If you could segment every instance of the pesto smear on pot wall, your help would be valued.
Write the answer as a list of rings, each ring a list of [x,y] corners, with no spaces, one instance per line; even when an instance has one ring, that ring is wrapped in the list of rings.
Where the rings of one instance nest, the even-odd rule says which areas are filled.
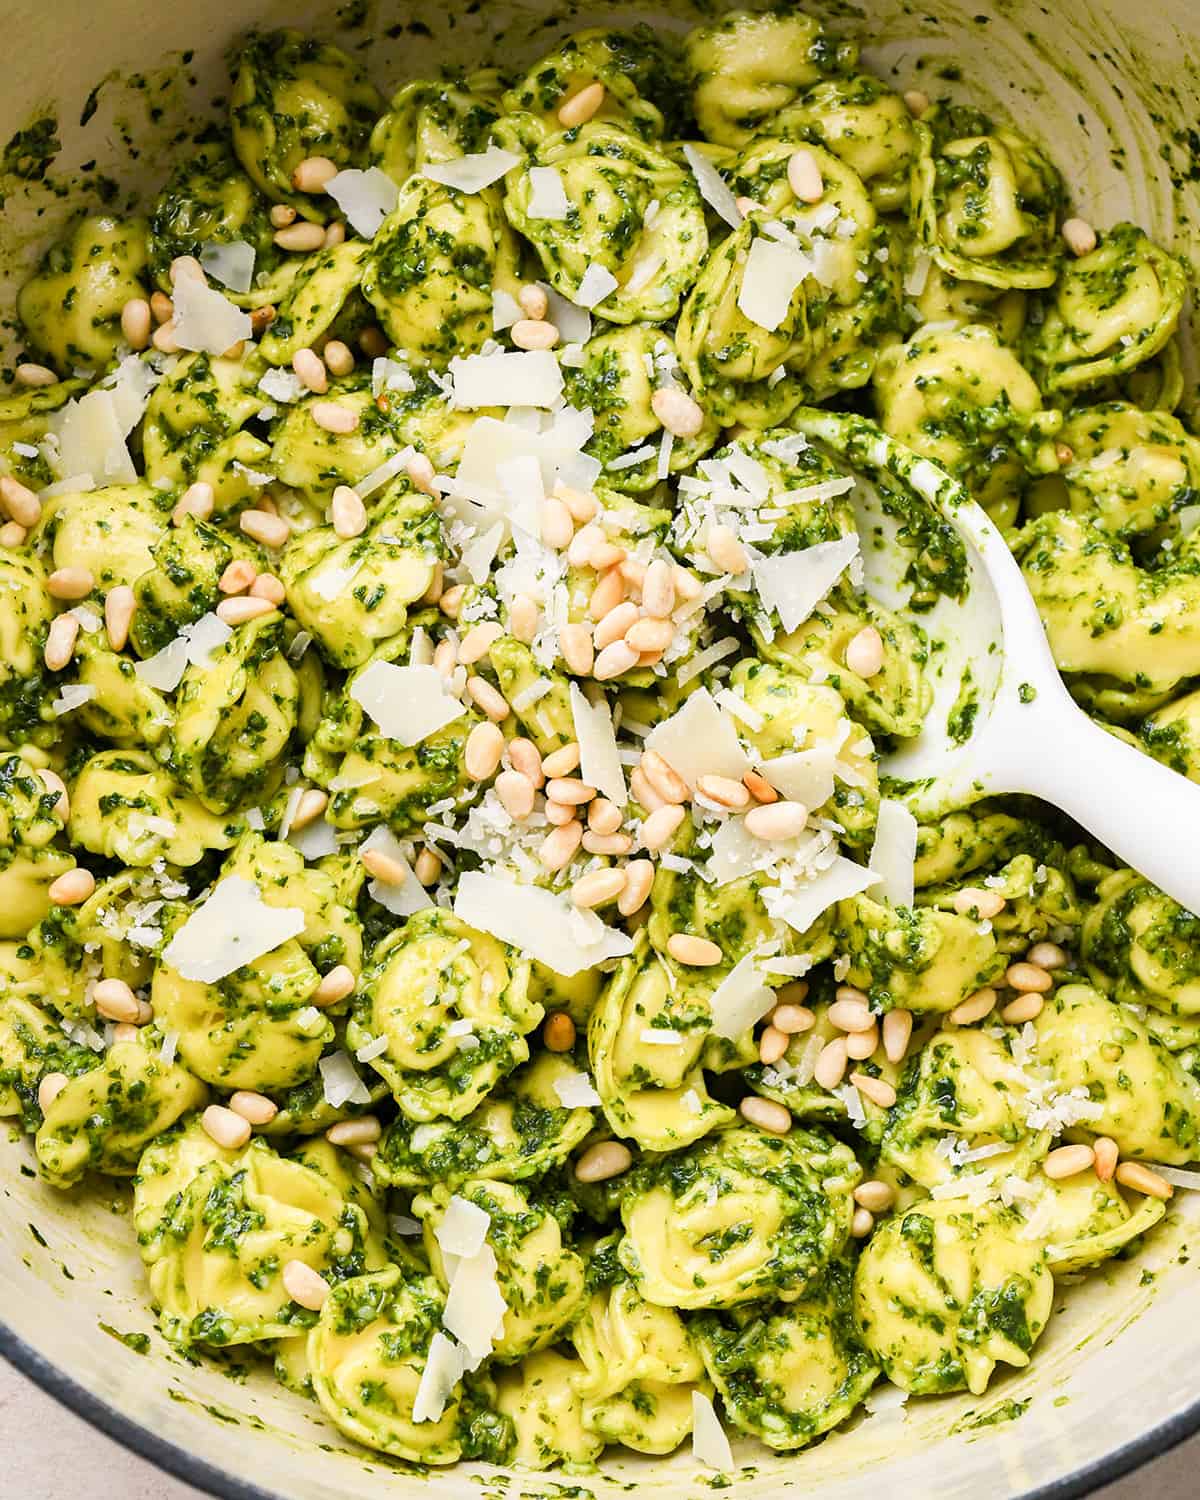
[[[294,30],[247,36],[234,53],[227,126],[178,163],[143,217],[79,216],[18,293],[24,355],[0,408],[0,1110],[30,1134],[40,1174],[65,1190],[99,1173],[132,1183],[134,1233],[163,1337],[192,1356],[241,1345],[357,1442],[402,1460],[587,1470],[609,1445],[666,1455],[690,1439],[700,1464],[726,1473],[767,1447],[797,1451],[838,1426],[886,1381],[915,1396],[970,1390],[1033,1358],[1061,1282],[1137,1248],[1200,1147],[1200,921],[1044,806],[983,800],[920,824],[880,760],[926,724],[940,650],[929,612],[969,588],[963,544],[907,480],[917,456],[942,466],[985,506],[1020,561],[1070,690],[1108,728],[1190,779],[1200,779],[1200,439],[1185,425],[1178,327],[1189,269],[1141,226],[1080,219],[1049,145],[971,107],[889,87],[862,67],[856,41],[795,12],[725,15],[680,37],[591,28],[532,64],[405,81],[388,103],[353,56]],[[888,459],[875,481],[904,558],[904,599],[886,606],[866,592],[852,455],[870,438]],[[844,443],[805,438],[814,407],[840,412]],[[978,704],[966,680],[946,728],[967,739]]]

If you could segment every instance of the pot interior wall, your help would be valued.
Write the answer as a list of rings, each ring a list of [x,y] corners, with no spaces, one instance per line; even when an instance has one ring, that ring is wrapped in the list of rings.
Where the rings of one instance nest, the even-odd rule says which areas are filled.
[[[0,143],[38,119],[55,118],[62,147],[43,182],[25,180],[13,149],[0,162],[5,212],[0,242],[0,305],[8,308],[20,278],[79,197],[63,200],[61,189],[81,180],[123,209],[166,174],[178,135],[223,107],[225,48],[246,24],[311,26],[362,52],[383,92],[451,57],[470,65],[502,54],[505,61],[532,59],[558,35],[585,25],[650,20],[680,30],[692,19],[685,7],[554,7],[532,3],[369,5],[363,27],[346,24],[359,5],[323,6],[298,0],[147,6],[140,0],[21,2],[11,24]],[[1143,1255],[1059,1292],[1056,1314],[1029,1370],[996,1381],[984,1399],[958,1397],[879,1410],[799,1457],[775,1456],[757,1445],[737,1444],[745,1495],[778,1495],[794,1487],[830,1500],[862,1494],[885,1462],[887,1488],[900,1495],[1009,1497],[1041,1491],[1091,1472],[1148,1433],[1151,1448],[1181,1434],[1200,1395],[1200,1291],[1190,1257],[1200,1200],[1183,1194]],[[190,1478],[302,1500],[323,1496],[458,1495],[496,1491],[508,1481],[474,1464],[406,1481],[403,1468],[344,1445],[315,1407],[282,1390],[262,1371],[187,1364],[154,1332],[124,1197],[108,1184],[64,1196],[39,1183],[26,1145],[12,1145],[4,1157],[5,1212],[0,1218],[0,1313],[16,1341],[104,1404],[109,1416],[145,1429],[140,1441],[169,1463],[192,1462]],[[1200,115],[1199,23],[1192,0],[1066,0],[1050,8],[1027,0],[947,4],[865,0],[865,7],[814,5],[863,39],[867,63],[895,85],[952,93],[1013,117],[1046,143],[1072,189],[1077,210],[1103,226],[1130,217],[1200,263],[1200,143],[1186,132]],[[685,1452],[668,1461],[607,1460],[580,1483],[598,1496],[618,1494],[631,1483],[665,1496],[693,1493],[709,1481]],[[511,1484],[512,1494],[548,1494],[552,1481],[525,1474]],[[151,1355],[143,1358],[108,1332],[149,1334]]]

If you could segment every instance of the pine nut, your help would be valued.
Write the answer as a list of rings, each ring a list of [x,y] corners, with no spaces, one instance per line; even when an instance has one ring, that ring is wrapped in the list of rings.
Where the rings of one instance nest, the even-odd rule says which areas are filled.
[[[567,549],[568,562],[572,568],[582,568],[588,566],[593,548],[604,544],[606,539],[605,534],[599,526],[591,523],[584,525],[573,537]]]
[[[665,386],[654,391],[651,400],[652,412],[662,426],[675,437],[685,440],[695,437],[703,427],[705,418],[704,410],[693,398],[677,387]]]
[[[253,1091],[239,1090],[232,1094],[228,1102],[229,1109],[253,1125],[264,1125],[273,1120],[278,1112],[278,1108],[274,1102],[265,1095]]]
[[[861,997],[861,992],[844,993],[850,987],[844,987],[838,991],[838,996],[828,1009],[827,1016],[831,1024],[843,1032],[868,1032],[876,1023],[876,1019],[869,1006],[865,997]]]
[[[296,832],[306,828],[325,812],[329,800],[328,795],[323,789],[310,787],[302,793],[294,809],[289,831]]]
[[[349,486],[340,485],[335,489],[331,502],[331,520],[336,535],[344,540],[360,536],[367,526],[367,514],[365,505],[358,493]]]
[[[714,565],[723,573],[739,575],[745,572],[749,566],[748,554],[730,527],[722,524],[716,524],[709,527],[706,540],[706,550]]]
[[[639,763],[640,768],[651,786],[664,803],[682,805],[687,801],[688,795],[687,785],[660,753],[651,749],[644,752]]]
[[[513,768],[525,776],[536,790],[544,784],[544,774],[541,754],[533,742],[525,738],[517,738],[510,742],[508,748],[509,759]],[[569,769],[573,770],[576,766],[572,765]]]
[[[138,351],[144,350],[149,343],[153,324],[151,309],[148,301],[142,298],[132,298],[123,305],[120,322],[123,337],[133,350]]]
[[[1067,952],[1055,943],[1044,941],[1033,945],[1026,955],[1026,960],[1031,964],[1047,971],[1053,971],[1066,966],[1069,960]]]
[[[1081,218],[1073,217],[1063,222],[1061,234],[1070,252],[1078,258],[1091,253],[1097,247],[1098,237],[1093,226]]]
[[[239,518],[239,526],[242,532],[270,549],[279,549],[286,545],[291,533],[290,525],[286,519],[265,510],[249,509],[242,512]]]
[[[255,598],[263,599],[276,606],[282,605],[286,598],[286,590],[281,580],[273,574],[264,573],[257,575],[250,587],[250,595]]]
[[[649,897],[654,877],[654,867],[649,860],[635,859],[625,865],[626,885],[618,899],[618,911],[622,916],[629,917],[639,911]]]
[[[640,766],[635,766],[630,773],[630,787],[634,800],[650,814],[667,804],[663,800],[650,785]]]
[[[808,816],[807,810],[802,803],[781,800],[772,804],[760,805],[752,808],[745,814],[744,823],[747,832],[760,839],[772,841],[781,841],[796,837],[803,832]]]
[[[575,1163],[575,1177],[582,1182],[597,1182],[607,1180],[624,1173],[632,1164],[632,1154],[626,1146],[616,1141],[606,1141],[595,1144],[582,1153]]]
[[[1166,1201],[1173,1196],[1174,1188],[1170,1183],[1156,1172],[1139,1163],[1131,1161],[1123,1161],[1115,1168],[1115,1178],[1118,1183],[1144,1195]]]
[[[322,243],[322,248],[327,250],[344,243],[347,237],[347,232],[345,222],[340,220],[333,220],[325,228]]]
[[[904,92],[902,96],[903,101],[910,114],[915,118],[919,118],[929,110],[931,101],[928,94],[921,90],[914,89]]]
[[[298,379],[311,391],[316,394],[324,394],[328,388],[328,374],[325,364],[317,353],[309,348],[301,348],[293,355],[292,368]]]
[[[29,488],[10,475],[0,476],[0,497],[11,519],[28,530],[36,525],[41,515],[41,503],[37,495]]]
[[[801,1034],[809,1030],[814,1026],[816,1018],[814,1012],[807,1007],[797,1004],[783,1003],[776,1006],[770,1017],[772,1027],[789,1036]]]
[[[763,804],[770,804],[779,801],[779,794],[766,778],[756,771],[749,771],[744,774],[742,781],[747,790],[756,801]]]
[[[555,828],[542,843],[539,849],[539,857],[544,867],[552,871],[562,870],[570,863],[579,847],[583,832],[583,825],[577,818]]]
[[[248,590],[257,578],[257,570],[255,564],[246,559],[236,559],[226,566],[218,582],[218,590],[228,596],[240,594]]]
[[[624,600],[626,585],[617,568],[613,568],[601,575],[590,596],[587,611],[590,618],[597,621],[601,620]]]
[[[721,963],[723,958],[722,950],[716,943],[693,934],[675,933],[669,938],[666,946],[668,954],[678,962],[691,967],[710,967]]]
[[[539,605],[530,595],[520,594],[514,597],[510,605],[509,614],[509,630],[514,638],[526,644],[531,644],[536,637],[540,614]]]
[[[504,735],[493,722],[479,723],[472,729],[467,739],[464,752],[464,764],[468,775],[473,781],[480,782],[488,780],[497,773],[505,745]]]
[[[356,982],[354,974],[347,965],[340,964],[328,972],[322,979],[310,998],[311,1002],[320,1009],[337,1003],[353,992]]]
[[[621,575],[629,586],[638,592],[643,587],[647,572],[647,566],[628,556],[618,565]]]
[[[457,646],[453,639],[445,639],[438,644],[433,653],[433,664],[435,668],[443,677],[448,679],[456,669],[457,663]]]
[[[14,376],[17,383],[29,387],[40,387],[52,385],[58,383],[58,377],[53,370],[43,365],[30,362],[25,362],[17,365],[14,371]]]
[[[522,318],[512,325],[509,331],[512,343],[520,350],[545,350],[553,348],[559,341],[559,330],[554,324],[543,319]]]
[[[390,346],[390,342],[379,327],[371,325],[362,329],[358,336],[359,347],[365,356],[372,359],[380,357],[386,354]]]
[[[561,826],[570,822],[576,817],[578,810],[575,806],[551,800],[547,800],[544,806],[544,814],[548,823],[554,826]]]
[[[1051,974],[1040,966],[1027,962],[1019,962],[1009,966],[1005,974],[1005,982],[1017,991],[1045,993],[1053,987],[1053,980]]]
[[[630,629],[637,626],[639,618],[638,606],[630,600],[618,604],[600,619],[593,632],[593,641],[596,649],[601,650],[619,639],[625,638]],[[631,642],[635,649],[639,649],[635,642]]]
[[[850,1082],[862,1096],[882,1109],[891,1108],[896,1102],[897,1095],[894,1087],[884,1079],[859,1072],[853,1072],[850,1076]]]
[[[853,1193],[854,1202],[874,1214],[885,1212],[893,1204],[895,1197],[894,1189],[886,1182],[876,1179],[870,1179],[859,1184]]]
[[[1059,442],[1055,444],[1055,455],[1060,467],[1066,467],[1072,464],[1075,456],[1074,450],[1065,443]]]
[[[472,700],[487,717],[497,723],[501,722],[509,716],[510,706],[499,690],[482,677],[473,676],[468,678],[466,685],[467,691]]]
[[[603,105],[606,93],[605,86],[598,81],[594,81],[581,89],[565,101],[557,111],[558,122],[566,129],[573,129],[591,120]]]
[[[349,346],[340,340],[331,340],[324,345],[323,358],[328,372],[338,378],[348,376],[355,369],[355,358]]]
[[[782,1104],[753,1095],[749,1095],[742,1099],[738,1107],[742,1117],[748,1122],[771,1134],[786,1135],[793,1124],[790,1112]]]
[[[833,1039],[826,1044],[818,1055],[814,1064],[813,1079],[820,1087],[831,1090],[840,1085],[845,1074],[848,1059],[845,1038],[839,1037]]]
[[[819,166],[815,157],[810,151],[802,149],[794,152],[788,160],[787,169],[788,182],[794,195],[803,203],[816,203],[823,197],[825,189]]]
[[[604,541],[591,548],[587,565],[597,572],[605,572],[614,568],[619,572],[619,565],[627,559],[626,549],[610,541]],[[625,582],[623,575],[621,575],[622,586]]]
[[[564,504],[576,523],[582,525],[594,519],[600,507],[594,495],[580,491],[557,480],[553,494]]]
[[[207,277],[200,263],[194,256],[184,255],[173,259],[169,267],[169,279],[174,286],[181,277],[207,285]]]
[[[462,638],[458,650],[458,661],[465,665],[473,665],[487,655],[491,648],[503,633],[501,626],[493,621],[479,623],[468,630]]]
[[[593,871],[577,880],[572,887],[571,896],[573,903],[580,908],[589,909],[602,905],[617,898],[626,886],[626,875],[622,868],[615,867]]]
[[[699,598],[703,590],[703,586],[697,578],[691,572],[679,565],[674,566],[674,581],[677,595],[681,601],[689,602]]]
[[[548,295],[543,288],[533,283],[527,283],[519,288],[515,299],[526,318],[537,321],[545,318],[549,307]]]
[[[207,1106],[201,1116],[201,1124],[206,1133],[221,1147],[231,1150],[240,1149],[248,1143],[251,1133],[250,1122],[230,1109],[216,1104]]]
[[[212,485],[206,481],[197,481],[185,489],[172,514],[173,525],[181,525],[188,514],[199,520],[207,520],[212,516],[215,506],[215,493]]]
[[[913,1030],[913,1017],[910,1011],[903,1009],[896,1009],[884,1014],[881,1030],[885,1056],[890,1063],[897,1064],[904,1059]]]
[[[338,172],[340,168],[329,158],[318,154],[304,159],[295,168],[292,175],[292,185],[297,191],[309,194],[325,192],[329,182]]]
[[[872,678],[880,672],[884,664],[884,645],[882,637],[876,627],[867,625],[860,630],[847,645],[844,658],[847,669],[864,680]]]
[[[12,520],[0,525],[0,546],[9,549],[20,547],[25,542],[27,535],[26,528]]]
[[[559,645],[561,654],[569,672],[579,676],[591,675],[595,657],[594,644],[591,633],[585,625],[573,623],[562,626],[559,633]]]
[[[361,849],[359,856],[360,861],[369,874],[385,885],[396,887],[404,885],[409,880],[409,873],[405,865],[378,848]]]
[[[46,1074],[39,1083],[37,1093],[38,1104],[44,1116],[55,1100],[70,1081],[67,1075],[61,1072],[52,1072]]]
[[[670,617],[675,607],[676,595],[673,565],[665,559],[657,558],[648,565],[642,583],[642,604],[648,616],[665,620]]]
[[[37,774],[48,792],[55,795],[54,809],[60,818],[65,822],[69,815],[69,796],[66,784],[60,775],[51,769],[46,768],[39,770]]]
[[[704,775],[697,780],[697,790],[710,801],[732,810],[739,811],[748,806],[750,799],[750,794],[742,783],[726,777],[717,775]]]
[[[277,316],[277,310],[272,304],[265,304],[252,310],[250,314],[252,333],[256,336],[260,336],[275,320]]]
[[[291,1301],[310,1311],[320,1311],[332,1288],[327,1280],[303,1261],[294,1259],[286,1262],[282,1268],[281,1279],[284,1290]]]
[[[423,493],[431,495],[435,494],[434,485],[435,471],[432,463],[426,455],[418,453],[409,460],[406,466],[406,473],[413,486]]]
[[[445,590],[439,601],[439,608],[449,619],[456,620],[466,594],[466,586],[462,584],[457,584]]]
[[[547,1050],[557,1053],[569,1052],[574,1046],[576,1038],[576,1027],[570,1015],[564,1011],[554,1011],[548,1015],[543,1027],[542,1038]]]
[[[577,777],[554,777],[547,780],[545,790],[547,799],[571,806],[580,806],[589,802],[596,796],[597,789]]]
[[[541,768],[546,778],[551,779],[566,777],[576,770],[580,764],[581,750],[578,742],[572,741],[545,756],[541,762]]]
[[[139,1002],[133,991],[125,981],[118,979],[103,979],[93,987],[92,997],[97,1013],[107,1020],[132,1024],[139,1019]]]
[[[669,619],[648,617],[635,620],[624,632],[624,638],[629,645],[640,654],[661,653],[668,648],[675,635],[675,624]]]
[[[1042,1164],[1045,1176],[1052,1180],[1063,1180],[1082,1173],[1093,1166],[1096,1154],[1091,1146],[1084,1144],[1072,1144],[1063,1146],[1049,1152]]]
[[[623,819],[623,810],[607,798],[597,797],[590,803],[588,815],[588,826],[590,830],[602,835],[613,834],[619,830]]]
[[[989,987],[985,987],[975,992],[950,1011],[948,1019],[956,1025],[964,1026],[971,1025],[989,1015],[995,1006],[997,998],[996,989]]]
[[[270,600],[245,595],[226,599],[217,605],[214,611],[221,620],[232,627],[236,627],[275,612],[276,607]]]
[[[769,1065],[779,1061],[785,1054],[789,1045],[789,1037],[772,1025],[768,1025],[760,1036],[759,1043],[759,1059],[762,1064]]]
[[[156,290],[151,294],[150,303],[152,315],[156,324],[161,325],[172,319],[174,311],[172,299],[160,290]]]
[[[158,327],[153,334],[151,341],[155,349],[164,354],[173,354],[181,352],[181,347],[176,336],[176,325],[173,318]]]
[[[1035,992],[1023,992],[1001,1010],[1001,1019],[1008,1024],[1022,1024],[1034,1020],[1044,1008],[1045,1000],[1042,994]]]
[[[50,573],[46,581],[47,592],[53,598],[64,601],[78,601],[90,594],[94,587],[94,577],[88,568],[71,566],[57,569]]]
[[[649,814],[642,824],[641,841],[645,848],[655,853],[669,842],[684,820],[684,809],[676,804],[665,804]]]
[[[952,904],[956,913],[982,921],[991,920],[1003,910],[1007,900],[997,892],[983,888],[965,887],[954,894]]]
[[[851,1221],[850,1233],[853,1238],[860,1239],[867,1237],[871,1232],[874,1226],[874,1217],[867,1208],[859,1207],[854,1211]]]
[[[326,231],[322,225],[299,220],[276,231],[273,237],[274,242],[280,249],[291,252],[307,253],[323,248]]]
[[[1113,1177],[1119,1160],[1119,1149],[1115,1141],[1107,1137],[1099,1137],[1093,1143],[1095,1173],[1099,1181],[1109,1183]]]
[[[80,904],[88,900],[95,890],[96,882],[91,872],[78,866],[58,877],[48,886],[47,895],[53,904],[61,906],[71,906]]]
[[[569,547],[576,534],[573,520],[568,510],[561,500],[551,497],[542,502],[540,516],[540,527],[541,539],[544,545],[554,550],[560,551]]]
[[[433,849],[427,846],[418,853],[414,866],[414,872],[420,884],[425,887],[433,886],[439,880],[442,869],[442,861]]]
[[[593,676],[599,681],[607,681],[615,678],[639,664],[639,654],[623,640],[612,643],[597,655],[593,668]]]
[[[361,1145],[378,1141],[382,1133],[380,1121],[376,1116],[370,1114],[335,1123],[325,1130],[325,1139],[337,1146]]]
[[[867,1030],[847,1034],[847,1054],[850,1059],[856,1061],[862,1061],[871,1057],[879,1045],[879,1031],[877,1023]]]
[[[314,423],[323,430],[338,435],[346,435],[356,430],[359,424],[358,412],[333,401],[320,401],[312,404],[308,411]]]
[[[631,835],[621,832],[609,834],[601,834],[589,829],[584,832],[581,846],[588,853],[612,856],[624,856],[632,849],[633,840]]]
[[[44,662],[49,671],[59,671],[65,668],[72,659],[80,628],[78,619],[73,614],[63,614],[56,617],[50,625],[44,650]]]

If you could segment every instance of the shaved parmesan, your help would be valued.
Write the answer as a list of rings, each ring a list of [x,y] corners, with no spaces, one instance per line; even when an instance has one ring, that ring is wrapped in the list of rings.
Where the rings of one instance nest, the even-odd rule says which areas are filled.
[[[737,307],[749,321],[768,332],[774,332],[787,318],[797,289],[812,270],[812,261],[797,248],[762,237],[755,239],[748,252],[737,299]]]
[[[566,220],[570,206],[560,175],[554,167],[531,167],[528,172],[529,193],[526,213],[530,219],[556,221]]]
[[[449,1199],[444,1216],[435,1229],[435,1237],[443,1254],[464,1258],[474,1257],[483,1249],[492,1216],[475,1204],[456,1194]]]
[[[731,1447],[711,1400],[703,1392],[694,1389],[692,1393],[692,1406],[693,1418],[692,1441],[693,1454],[697,1461],[709,1468],[724,1472],[732,1471],[734,1463]]]
[[[602,695],[593,706],[576,683],[571,681],[570,695],[576,739],[580,748],[580,776],[588,785],[596,787],[609,799],[620,807],[624,807],[627,797],[626,789],[610,707]]]
[[[485,1243],[477,1254],[460,1260],[453,1274],[442,1318],[444,1327],[459,1340],[477,1362],[488,1356],[501,1334],[507,1306],[498,1284],[496,1258],[492,1247]]]
[[[323,1098],[330,1107],[339,1109],[349,1103],[366,1105],[371,1102],[369,1089],[355,1068],[349,1054],[341,1049],[321,1058],[318,1065],[322,1080]],[[318,1011],[318,1019],[323,1019]]]
[[[70,712],[97,696],[96,687],[79,684],[68,684],[63,687],[58,697],[54,699],[51,705],[52,712],[57,718]]]
[[[462,1348],[438,1329],[433,1334],[412,1407],[412,1419],[415,1424],[437,1421],[441,1418],[454,1389],[466,1371]]]
[[[719,775],[740,781],[744,774],[753,768],[750,760],[739,744],[736,729],[731,718],[721,710],[707,689],[701,688],[692,694],[677,713],[656,727],[646,738],[646,746],[660,753],[693,791],[701,775]]]
[[[360,559],[343,566],[325,566],[311,576],[308,581],[313,593],[329,603],[341,596],[361,569],[364,563]]]
[[[454,404],[460,408],[525,406],[548,408],[554,405],[562,394],[563,382],[560,368],[552,350],[462,356],[451,359],[449,369],[454,381]]]
[[[221,355],[238,343],[251,337],[252,328],[249,314],[234,306],[224,295],[194,277],[179,276],[173,288],[173,318],[175,339],[182,349]]]
[[[376,490],[386,484],[403,470],[414,457],[416,450],[409,444],[403,448],[357,482],[354,488],[360,498],[365,499]]]
[[[514,884],[510,879],[469,871],[460,877],[454,904],[454,914],[469,925],[486,932],[566,977],[632,952],[632,938],[598,921],[581,932],[581,924],[571,922],[575,911],[568,899],[544,888]]]
[[[326,189],[357,234],[367,240],[373,239],[386,218],[396,208],[399,192],[397,185],[379,167],[371,167],[365,170],[343,169],[328,181]]]
[[[759,766],[760,772],[781,795],[789,800],[801,803],[810,810],[820,807],[833,795],[836,753],[832,745],[818,745],[809,750],[794,752],[767,760]]]
[[[756,559],[752,564],[754,583],[765,606],[776,611],[786,631],[793,631],[805,622],[858,554],[858,538],[852,535],[812,546],[804,550]]]
[[[914,896],[914,868],[917,844],[917,822],[908,807],[900,801],[885,798],[881,800],[878,812],[876,835],[869,859],[869,866],[880,878],[880,894],[892,906],[912,906]]]
[[[134,671],[139,678],[161,692],[173,692],[178,685],[188,664],[186,638],[180,635],[152,656],[135,664]]]
[[[74,475],[90,474],[96,486],[136,482],[137,474],[125,442],[128,430],[120,419],[121,402],[112,390],[96,389],[66,404],[50,421],[50,429],[58,439],[57,451],[53,460],[55,472],[64,479]]]
[[[712,162],[697,146],[687,142],[682,149],[685,159],[693,174],[702,197],[729,226],[736,229],[742,222],[743,216],[737,206],[735,197]]]
[[[485,152],[469,154],[445,163],[427,164],[422,169],[422,176],[466,194],[474,194],[496,182],[521,163],[522,157],[492,144]]]
[[[568,1109],[599,1107],[602,1102],[589,1077],[584,1072],[574,1072],[554,1080],[554,1090],[563,1106]]]
[[[578,306],[593,309],[619,287],[618,280],[612,273],[595,261],[587,266],[573,300]]]
[[[379,825],[360,847],[360,851],[377,850],[402,868],[406,879],[396,884],[375,879],[368,884],[368,893],[373,899],[394,915],[407,917],[432,905],[432,901],[412,870],[403,848],[392,832],[384,825]]]
[[[200,263],[206,273],[234,292],[241,294],[247,293],[252,285],[256,253],[253,246],[241,239],[229,242],[208,242],[201,249],[199,257]]]
[[[592,324],[588,311],[565,298],[546,282],[535,283],[547,295],[548,307],[547,318],[559,331],[560,339],[565,343],[576,343],[585,344],[591,336]]]
[[[516,300],[510,293],[499,288],[493,288],[492,297],[493,316],[492,325],[494,333],[504,331],[523,318],[524,314]]]
[[[236,876],[228,876],[216,886],[207,900],[194,910],[164,950],[163,959],[185,979],[212,984],[301,934],[305,926],[305,914],[300,908],[269,906],[262,900],[257,885]]]
[[[767,892],[765,896],[771,915],[783,920],[800,933],[806,933],[824,912],[838,902],[859,894],[878,882],[879,877],[876,873],[838,855],[831,865],[806,886],[787,892]]]
[[[462,565],[466,569],[474,583],[481,585],[487,581],[491,568],[503,539],[505,527],[501,521],[480,535],[462,549],[460,556]]]
[[[463,704],[447,692],[445,681],[433,666],[400,666],[376,660],[354,679],[349,694],[365,711],[385,736],[404,746],[415,745],[465,714]]]
[[[732,1040],[740,1039],[764,1015],[775,1006],[775,994],[764,982],[757,966],[757,957],[753,952],[744,956],[721,982],[709,1000],[712,1019],[712,1031],[718,1036]]]
[[[269,368],[258,381],[257,389],[272,400],[281,404],[293,404],[308,394],[308,389],[293,371],[280,368]]]
[[[288,842],[301,853],[304,859],[311,862],[337,852],[339,846],[334,828],[322,818],[318,818],[299,830],[289,830]]]

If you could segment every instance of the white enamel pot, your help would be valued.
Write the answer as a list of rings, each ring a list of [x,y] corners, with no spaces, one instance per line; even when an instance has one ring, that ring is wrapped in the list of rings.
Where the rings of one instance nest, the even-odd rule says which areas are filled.
[[[67,1405],[160,1466],[228,1500],[435,1500],[487,1492],[482,1465],[415,1473],[343,1442],[318,1410],[264,1376],[243,1382],[171,1355],[155,1331],[123,1196],[103,1189],[63,1195],[37,1181],[27,1143],[5,1142],[0,1160],[0,1352]],[[746,1498],[801,1493],[813,1500],[846,1500],[880,1490],[915,1500],[1068,1500],[1126,1472],[1200,1429],[1200,1277],[1186,1249],[1200,1226],[1200,1195],[1179,1194],[1145,1251],[1057,1294],[1056,1312],[1029,1368],[996,1380],[985,1396],[920,1401],[859,1420],[806,1453],[782,1457],[756,1445],[734,1445],[748,1468],[733,1488]],[[250,24],[312,26],[355,50],[377,35],[362,55],[385,95],[409,75],[435,71],[443,61],[530,61],[558,35],[590,24],[650,21],[681,30],[694,18],[683,4],[564,7],[552,0],[384,0],[362,5],[304,0],[191,0],[186,4],[146,4],[144,0],[4,0],[5,86],[0,96],[0,145],[39,116],[54,112],[62,145],[50,181],[106,174],[120,183],[119,203],[160,183],[184,133],[224,106],[227,44]],[[1045,142],[1070,184],[1078,211],[1102,226],[1129,217],[1200,262],[1200,5],[1194,0],[861,0],[859,5],[814,2],[810,8],[861,37],[868,65],[899,88],[947,89],[1012,119]],[[0,305],[10,309],[15,286],[68,212],[68,203],[41,184],[6,177],[0,254]],[[623,1495],[632,1484],[666,1500],[708,1492],[709,1478],[685,1451],[668,1460],[606,1458],[597,1475],[566,1479],[599,1497]],[[521,1475],[510,1494],[553,1494],[555,1476]],[[101,1326],[150,1335],[151,1357],[138,1356]],[[371,30],[345,28],[361,9]],[[1189,391],[1197,390],[1196,361],[1188,357]]]

